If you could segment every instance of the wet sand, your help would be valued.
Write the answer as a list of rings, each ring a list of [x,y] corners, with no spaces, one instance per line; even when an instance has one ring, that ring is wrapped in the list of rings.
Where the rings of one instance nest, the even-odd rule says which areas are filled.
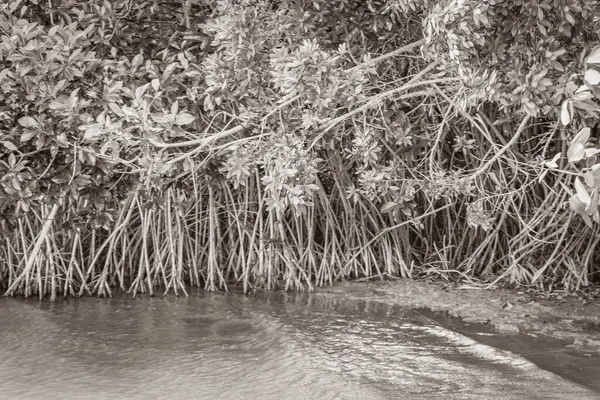
[[[338,284],[332,288],[319,289],[320,292],[333,294],[349,298],[375,300],[413,309],[427,309],[448,314],[461,319],[466,322],[487,324],[500,334],[524,333],[562,340],[566,346],[578,351],[600,355],[600,298],[590,298],[586,299],[557,295],[547,299],[516,290],[496,289],[485,290],[467,285],[448,285],[420,281],[398,280],[397,281],[347,282]]]

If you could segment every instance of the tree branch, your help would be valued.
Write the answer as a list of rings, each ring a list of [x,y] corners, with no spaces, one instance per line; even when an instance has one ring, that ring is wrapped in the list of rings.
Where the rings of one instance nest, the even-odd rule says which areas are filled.
[[[239,125],[235,127],[215,134],[210,136],[184,142],[168,143],[162,143],[155,141],[150,142],[153,146],[164,149],[169,148],[175,148],[191,146],[196,146],[203,147],[217,140],[230,136],[243,130],[247,126]],[[424,40],[422,39],[412,43],[361,64],[355,66],[345,71],[348,72],[371,65],[375,64],[398,55],[409,51],[421,45]],[[260,121],[262,123],[266,122],[271,116],[299,99],[299,94],[293,97],[285,100],[264,116]],[[408,82],[409,83],[419,78],[429,71],[438,62],[434,62],[427,67]],[[401,88],[396,91],[406,90],[406,84]],[[355,112],[361,112],[359,110]]]
[[[516,132],[513,136],[495,155],[471,176],[473,180],[480,176],[496,162],[510,147],[516,143],[525,129],[531,117],[528,114],[522,121]]]

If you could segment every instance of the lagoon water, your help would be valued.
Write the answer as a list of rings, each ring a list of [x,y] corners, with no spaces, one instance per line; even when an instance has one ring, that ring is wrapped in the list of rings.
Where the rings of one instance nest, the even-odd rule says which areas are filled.
[[[188,297],[92,298],[62,300],[56,303],[5,299],[0,300],[0,399],[274,399],[500,399],[600,399],[598,386],[584,384],[600,376],[600,362],[597,371],[577,367],[576,361],[569,370],[554,369],[478,340],[476,334],[464,335],[418,312],[366,301],[348,302],[326,294],[278,294],[247,296],[236,293],[211,293],[199,292]],[[561,353],[549,354],[541,358],[561,363]],[[573,372],[579,382],[564,378]]]

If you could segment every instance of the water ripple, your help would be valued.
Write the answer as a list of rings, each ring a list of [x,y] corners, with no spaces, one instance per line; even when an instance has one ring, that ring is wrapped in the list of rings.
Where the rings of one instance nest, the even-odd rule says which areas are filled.
[[[366,304],[346,304],[314,297],[300,301],[284,296],[254,298],[231,294],[206,294],[197,297],[179,298],[113,299],[109,300],[87,299],[65,301],[53,305],[7,300],[0,309],[0,395],[10,399],[250,399],[335,399],[482,398],[533,398],[550,394],[570,398],[588,398],[589,392],[541,370],[520,357],[485,346],[457,334],[393,309]]]

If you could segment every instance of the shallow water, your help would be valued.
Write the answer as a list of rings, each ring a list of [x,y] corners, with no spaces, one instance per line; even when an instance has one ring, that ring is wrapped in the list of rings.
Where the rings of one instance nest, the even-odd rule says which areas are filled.
[[[0,300],[0,399],[228,399],[469,399],[600,399],[600,392],[584,382],[600,377],[600,362],[597,370],[592,369],[597,359],[588,359],[580,364],[574,355],[566,368],[557,357],[555,369],[551,362],[557,354],[549,343],[543,344],[549,351],[549,357],[543,358],[544,348],[537,348],[535,363],[514,353],[492,347],[504,342],[530,349],[525,337],[518,336],[494,338],[476,327],[458,327],[423,313],[366,301],[349,301],[325,294],[274,294],[258,296],[201,292],[186,298],[157,298],[71,299],[53,304],[10,299]],[[569,371],[581,378],[578,383],[566,378]]]

